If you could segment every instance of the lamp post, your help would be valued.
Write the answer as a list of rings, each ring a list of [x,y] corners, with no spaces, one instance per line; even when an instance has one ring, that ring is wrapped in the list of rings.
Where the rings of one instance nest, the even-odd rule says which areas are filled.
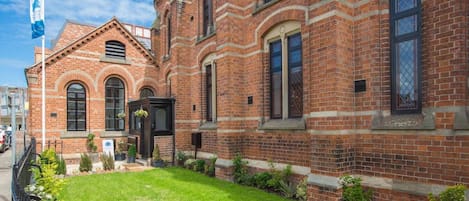
[[[10,143],[12,146],[12,164],[13,166],[16,162],[16,105],[15,101],[16,95],[15,93],[11,93],[10,95],[9,102],[9,106],[11,110],[11,133],[10,138],[11,142]]]

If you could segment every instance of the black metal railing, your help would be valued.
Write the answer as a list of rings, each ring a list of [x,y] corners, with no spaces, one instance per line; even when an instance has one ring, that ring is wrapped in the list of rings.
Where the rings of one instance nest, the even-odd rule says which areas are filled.
[[[32,172],[30,170],[32,165],[31,161],[35,161],[36,155],[36,142],[35,138],[31,138],[31,142],[22,156],[18,161],[14,164],[12,174],[12,201],[31,201],[30,197],[24,190],[27,185],[31,184],[32,180],[33,180],[32,176]]]

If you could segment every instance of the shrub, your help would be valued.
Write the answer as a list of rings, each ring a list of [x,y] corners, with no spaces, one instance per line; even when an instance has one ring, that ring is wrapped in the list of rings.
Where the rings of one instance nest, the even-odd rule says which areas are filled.
[[[282,181],[286,183],[288,182],[288,179],[291,175],[292,174],[291,165],[287,165],[286,168],[281,171],[275,169],[274,165],[271,161],[270,163],[270,168],[271,166],[270,173],[272,174],[272,178],[269,180],[267,182],[268,187],[275,191],[281,191],[281,186],[280,182]]]
[[[280,180],[279,183],[279,190],[282,194],[284,196],[288,198],[293,198],[295,196],[296,192],[296,188],[293,184],[293,183],[287,181]]]
[[[62,189],[63,183],[64,185],[64,180],[56,177],[57,171],[59,165],[57,161],[57,157],[54,150],[48,149],[39,155],[39,160],[37,160],[35,165],[30,169],[36,182],[34,186],[27,186],[31,189],[24,189],[27,190],[33,190],[32,193],[37,193],[36,195],[42,198],[42,200],[54,200]],[[33,191],[38,187],[37,191]]]
[[[307,199],[307,178],[303,179],[297,186],[296,189],[296,193],[295,197],[299,200],[302,201],[306,201]]]
[[[153,161],[160,161],[161,159],[160,154],[160,150],[158,144],[155,144],[154,149],[152,155],[153,153]]]
[[[250,181],[252,179],[250,175],[248,175],[247,164],[249,163],[246,161],[242,160],[242,156],[238,153],[233,160],[234,170],[234,174],[233,172],[235,184],[236,183],[243,184],[249,183],[249,179]]]
[[[207,174],[209,176],[214,177],[215,175],[215,165],[217,158],[215,157],[213,157],[209,159],[209,163],[207,167],[207,171],[206,169],[205,174]]]
[[[94,141],[95,135],[93,133],[89,133],[87,137],[87,147],[89,152],[95,152],[97,151],[97,147],[94,143]]]
[[[113,156],[109,153],[110,154],[105,153],[101,155],[101,161],[103,165],[103,169],[107,171],[109,170],[113,170],[115,169],[115,165]]]
[[[93,167],[90,157],[89,158],[88,154],[84,153],[85,154],[81,154],[80,164],[79,167],[79,171],[82,172],[87,172],[91,171]]]
[[[259,188],[266,189],[268,188],[268,186],[267,182],[272,179],[272,174],[269,172],[263,172],[261,173],[256,173],[253,177],[253,182],[255,186]]]
[[[205,160],[199,159],[197,160],[196,160],[194,168],[195,171],[199,172],[204,173]]]
[[[182,166],[187,158],[184,152],[180,151],[178,151],[176,155],[176,159],[178,163],[178,164]]]
[[[57,175],[65,175],[67,171],[66,167],[66,163],[64,159],[61,156],[58,160],[58,166],[56,172]]]
[[[135,144],[131,144],[129,147],[128,152],[128,156],[131,157],[136,157],[136,146]]]
[[[466,188],[464,185],[458,184],[459,185],[452,186],[447,188],[445,191],[441,192],[439,196],[434,196],[431,192],[428,197],[430,201],[464,201],[465,199],[465,192]]]
[[[340,178],[343,189],[343,200],[346,201],[370,201],[372,198],[372,191],[368,190],[368,191],[363,190],[362,186],[361,185],[361,179],[359,178],[348,175],[345,175]]]
[[[195,165],[196,160],[194,159],[187,159],[184,164],[184,167],[188,169],[191,169],[192,170]]]

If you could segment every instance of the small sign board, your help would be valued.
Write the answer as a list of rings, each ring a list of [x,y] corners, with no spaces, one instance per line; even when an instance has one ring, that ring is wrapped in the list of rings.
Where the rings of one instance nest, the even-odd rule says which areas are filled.
[[[104,140],[102,141],[103,147],[103,153],[110,154],[111,154],[112,157],[114,157],[114,141],[112,140]]]

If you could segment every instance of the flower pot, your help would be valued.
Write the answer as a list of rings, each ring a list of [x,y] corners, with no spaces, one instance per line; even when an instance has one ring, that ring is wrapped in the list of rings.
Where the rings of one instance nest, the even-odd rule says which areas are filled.
[[[158,161],[153,161],[152,164],[153,167],[164,167],[165,165],[164,161],[162,160],[156,160]]]
[[[136,157],[134,156],[128,156],[127,159],[127,163],[135,163],[135,161]]]
[[[126,156],[125,153],[115,153],[115,161],[121,161],[125,160]]]

